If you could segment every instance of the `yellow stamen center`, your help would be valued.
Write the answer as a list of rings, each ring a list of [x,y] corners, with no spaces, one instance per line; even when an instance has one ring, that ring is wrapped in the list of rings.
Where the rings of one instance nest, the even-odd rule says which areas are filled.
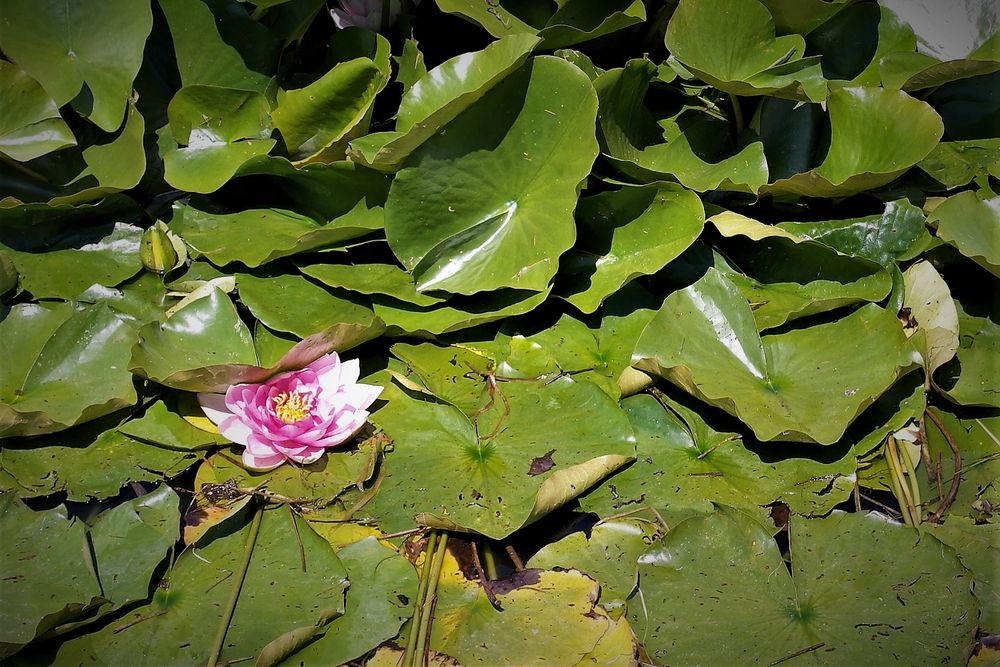
[[[295,423],[307,417],[311,412],[313,401],[312,395],[295,392],[290,393],[286,392],[282,392],[271,399],[273,403],[273,411],[276,417],[286,424],[290,424]]]

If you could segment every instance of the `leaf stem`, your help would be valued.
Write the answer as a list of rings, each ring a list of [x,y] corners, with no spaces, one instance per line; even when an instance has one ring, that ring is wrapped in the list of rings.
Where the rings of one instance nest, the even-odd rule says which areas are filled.
[[[737,137],[741,136],[745,127],[744,119],[738,95],[730,94],[729,96],[733,111],[733,115]]]
[[[219,626],[206,667],[216,667],[222,650],[226,634],[234,614],[236,605],[252,558],[263,515],[263,506],[259,506],[250,525],[250,532],[245,545],[243,559],[240,566],[239,574],[236,580]]]
[[[484,564],[487,576],[490,581],[498,579],[498,572],[494,548],[489,540],[483,540],[483,546]]]
[[[417,595],[414,604],[414,610],[411,618],[409,634],[403,656],[402,667],[410,667],[413,663],[413,658],[417,640],[417,633],[423,606],[423,601],[426,595],[430,574],[432,557],[440,534],[436,531],[430,531],[424,553],[424,560],[419,579]]]
[[[447,551],[448,533],[443,531],[437,544],[424,601],[417,634],[417,642],[414,657],[414,667],[424,664],[424,658],[431,629],[433,611],[436,604],[436,591],[445,555]]]
[[[894,438],[890,435],[887,439],[884,454],[890,474],[890,480],[893,492],[899,505],[905,524],[914,527],[918,524],[914,521],[913,500],[910,494],[910,485],[904,478],[902,467]]]
[[[944,437],[953,453],[954,470],[948,494],[940,503],[938,509],[928,518],[929,522],[938,523],[956,499],[961,481],[962,459],[960,450],[953,436],[944,423],[943,419],[929,405],[925,413],[929,417]]]

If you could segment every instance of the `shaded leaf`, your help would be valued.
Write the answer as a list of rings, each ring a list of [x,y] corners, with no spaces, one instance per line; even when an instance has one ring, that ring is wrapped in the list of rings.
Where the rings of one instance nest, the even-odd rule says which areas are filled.
[[[955,246],[964,255],[1000,278],[1000,196],[984,200],[972,191],[967,191],[952,196],[938,206],[929,214],[928,221],[932,224],[937,223],[937,236]]]
[[[930,106],[901,92],[873,88],[847,88],[832,91],[827,102],[831,126],[830,147],[822,163],[809,171],[778,180],[761,188],[761,194],[786,195],[801,195],[815,197],[843,197],[886,184],[907,169],[927,156],[941,137],[944,129],[941,119]]]
[[[15,234],[0,234],[4,252],[10,257],[18,271],[22,288],[32,293],[35,298],[55,298],[70,299],[76,297],[93,285],[115,286],[138,273],[142,268],[139,257],[142,229],[128,223],[117,222],[112,224],[82,225],[68,224],[60,229],[51,229],[46,238],[33,238]]]
[[[413,566],[400,554],[378,542],[373,536],[341,548],[337,554],[347,570],[351,582],[344,615],[332,621],[321,637],[292,656],[285,664],[345,664],[362,656],[382,643],[395,637],[403,624],[412,614],[412,604],[417,598],[417,576]]]
[[[564,297],[585,313],[593,313],[608,296],[636,277],[654,273],[681,254],[700,235],[704,220],[704,208],[694,192],[662,185],[639,188],[627,188],[582,199],[577,210],[579,241],[565,259],[564,275],[569,273],[571,283],[563,291]]]
[[[412,152],[485,94],[502,79],[523,64],[529,53],[539,42],[538,38],[528,35],[512,35],[493,42],[482,51],[463,54],[447,61],[417,79],[405,93],[400,103],[395,132],[378,133],[357,139],[352,142],[351,157],[380,170],[396,171]]]
[[[22,304],[12,308],[0,325],[0,338],[3,342],[5,362],[0,368],[0,433],[6,436],[49,433],[100,417],[133,403],[136,395],[127,365],[127,356],[136,336],[135,326],[103,305],[76,307],[68,302],[49,305]]]
[[[62,148],[75,145],[76,141],[71,131],[59,114],[57,104],[35,80],[14,64],[0,60],[0,96],[4,101],[3,111],[0,115],[0,152],[16,160],[24,162]]]
[[[310,529],[308,523],[282,507],[263,511],[258,534],[252,536],[252,525],[205,540],[182,553],[149,603],[134,609],[93,633],[65,642],[58,651],[57,664],[83,659],[91,663],[120,664],[123,660],[136,665],[183,665],[206,662],[227,602],[235,589],[239,590],[235,610],[226,632],[220,660],[254,657],[275,637],[344,612],[345,569],[328,544]],[[247,548],[252,550],[245,578],[239,577]]]
[[[914,659],[936,662],[960,660],[974,630],[977,605],[969,590],[971,579],[951,550],[907,527],[890,523],[883,516],[836,512],[827,519],[791,519],[791,576],[771,536],[761,526],[734,510],[721,508],[713,514],[681,523],[640,559],[641,589],[646,606],[630,605],[629,617],[651,657],[659,663],[713,662],[730,659],[767,664],[799,652],[815,661],[842,664],[864,662],[874,649],[886,664],[909,664]],[[711,625],[713,642],[687,630],[693,616]],[[914,648],[914,639],[923,635],[926,627],[936,627],[935,640]],[[942,606],[936,592],[941,581],[949,581],[950,603]],[[768,642],[755,640],[768,627]]]
[[[27,497],[47,496],[65,491],[68,500],[82,502],[115,497],[128,482],[157,482],[175,477],[201,459],[199,454],[170,450],[142,443],[119,432],[106,419],[74,428],[56,435],[19,443],[6,443],[0,458],[0,467],[16,480],[18,494]]]
[[[233,213],[212,213],[187,205],[175,205],[171,228],[196,250],[220,267],[238,261],[249,267],[256,267],[278,258],[340,244],[348,240],[371,233],[382,226],[381,209],[367,209],[359,204],[357,208],[326,224],[319,223],[310,217],[292,211],[279,209],[254,209]]]
[[[671,178],[698,192],[717,189],[753,192],[767,182],[768,168],[761,142],[753,142],[738,148],[732,156],[723,153],[702,157],[692,144],[692,140],[719,136],[719,125],[700,118],[681,129],[676,118],[670,119],[671,135],[665,143],[661,141],[663,132],[642,102],[658,69],[647,59],[635,59],[627,62],[623,68],[609,70],[596,78],[594,84],[600,99],[599,117],[603,148],[617,169],[638,181],[650,183]]]

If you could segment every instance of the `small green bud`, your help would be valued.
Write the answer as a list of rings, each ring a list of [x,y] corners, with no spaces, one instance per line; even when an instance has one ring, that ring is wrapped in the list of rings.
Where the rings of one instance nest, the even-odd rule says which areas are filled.
[[[177,266],[179,257],[168,228],[163,222],[157,221],[154,225],[145,231],[141,239],[140,256],[143,266],[148,270],[161,274],[171,270]]]

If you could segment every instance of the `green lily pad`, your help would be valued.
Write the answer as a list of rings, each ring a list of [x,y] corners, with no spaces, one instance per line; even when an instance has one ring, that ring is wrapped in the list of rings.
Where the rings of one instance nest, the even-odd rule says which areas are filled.
[[[904,199],[887,203],[882,214],[845,219],[813,222],[782,222],[775,226],[801,238],[817,241],[847,255],[865,258],[887,267],[897,260],[908,259],[929,238],[925,226],[925,217],[920,209]]]
[[[496,0],[486,5],[472,0],[436,0],[438,7],[445,12],[456,14],[482,27],[495,37],[501,38],[520,34],[537,35],[543,39],[541,46],[547,49],[553,49],[595,39],[647,20],[643,3],[633,0],[565,0],[557,3],[554,9],[547,5]]]
[[[50,305],[22,304],[12,308],[0,325],[0,338],[3,342],[5,362],[0,369],[0,433],[7,436],[49,433],[100,417],[131,404],[137,399],[126,357],[136,337],[135,326],[103,305],[78,307],[64,302]]]
[[[241,166],[253,158],[267,153],[277,142],[269,138],[271,126],[268,104],[264,96],[258,92],[200,85],[192,85],[181,89],[172,99],[168,108],[169,130],[159,130],[159,150],[164,162],[164,179],[174,187],[191,192],[206,193],[215,191],[231,178]]]
[[[225,438],[217,434],[197,428],[188,421],[179,404],[173,401],[160,400],[149,406],[141,417],[127,421],[118,428],[119,432],[135,440],[162,447],[184,451],[203,449],[228,442]]]
[[[132,85],[142,61],[144,45],[153,25],[153,15],[149,3],[114,0],[96,6],[39,4],[18,0],[4,0],[0,5],[5,27],[0,37],[0,50],[40,84],[59,106],[71,102],[85,85],[91,96],[91,107],[86,114],[98,127],[109,132],[121,127],[127,101],[132,93]],[[114,39],[106,38],[113,33]]]
[[[231,660],[258,655],[270,641],[294,630],[322,624],[343,613],[346,572],[330,545],[313,531],[306,522],[284,507],[254,510],[264,514],[258,525],[255,521],[238,530],[208,537],[182,553],[155,592],[151,601],[110,622],[97,631],[63,643],[55,661],[57,665],[82,660],[106,664],[177,665],[207,662],[219,625],[228,622],[220,660]],[[235,596],[236,604],[231,621],[224,616],[227,601]],[[239,576],[248,557],[245,577]]]
[[[776,226],[770,226],[730,212],[724,212],[711,217],[710,221],[726,239],[719,245],[720,251],[715,254],[715,268],[725,275],[750,302],[756,324],[762,330],[780,326],[792,320],[854,304],[879,301],[889,295],[892,288],[892,279],[889,272],[874,262],[863,257],[847,257],[826,245],[796,237]]]
[[[551,326],[539,331],[531,325],[504,327],[487,350],[496,361],[498,375],[513,378],[542,378],[549,379],[565,374],[594,383],[615,400],[621,396],[620,378],[630,366],[630,355],[642,331],[655,314],[652,310],[639,308],[625,315],[605,315],[600,321],[587,323],[567,315],[563,316]],[[470,347],[479,347],[473,343]]]
[[[986,139],[982,140],[941,142],[917,166],[949,189],[966,185],[976,178],[981,178],[990,175],[1000,178],[1000,139]]]
[[[633,452],[631,428],[613,401],[593,384],[562,378],[554,382],[499,382],[493,406],[471,420],[456,407],[411,396],[394,384],[387,385],[382,397],[389,403],[370,418],[394,440],[393,450],[387,457],[378,493],[365,510],[380,518],[383,529],[394,532],[420,523],[477,532],[499,540],[584,492],[591,484],[630,461]],[[434,446],[437,456],[427,457],[427,447]]]
[[[128,482],[159,482],[176,476],[200,460],[201,454],[160,448],[133,439],[114,429],[118,419],[96,421],[53,435],[29,441],[7,443],[0,455],[0,467],[17,482],[16,494],[26,497],[45,496],[65,492],[68,500],[80,502],[115,497]]]
[[[748,448],[744,438],[736,433],[717,430],[689,406],[659,393],[659,399],[643,393],[626,399],[621,403],[636,433],[636,462],[604,482],[581,499],[583,509],[607,516],[644,507],[656,509],[671,521],[712,511],[712,503],[724,503],[755,514],[762,520],[768,515],[767,506],[780,500],[802,514],[824,514],[848,498],[853,488],[857,464],[849,446],[834,446],[834,455],[820,460],[799,452],[776,460]]]
[[[130,102],[125,123],[117,137],[105,144],[89,146],[82,151],[82,157],[87,166],[66,185],[65,193],[50,199],[51,204],[69,203],[73,204],[97,199],[108,194],[132,188],[138,185],[146,170],[146,156],[144,146],[145,121],[134,104]]]
[[[180,500],[175,492],[165,484],[151,493],[136,498],[100,514],[89,531],[91,543],[96,561],[96,572],[102,588],[102,595],[119,608],[129,603],[146,599],[154,570],[175,544],[179,536]]]
[[[265,27],[249,18],[243,10],[232,11],[232,3],[214,1],[207,4],[198,0],[158,0],[168,24],[176,58],[176,66],[184,86],[201,85],[245,91],[264,92],[269,85],[281,45]]]
[[[692,663],[711,664],[728,660],[767,665],[795,655],[807,656],[816,664],[860,664],[871,658],[874,650],[884,664],[960,661],[975,628],[977,604],[970,592],[971,579],[952,551],[936,540],[876,515],[834,513],[829,519],[792,519],[790,529],[791,575],[768,531],[735,509],[719,508],[713,515],[685,520],[640,558],[640,589],[645,605],[630,604],[629,617],[651,658],[659,664]],[[949,581],[949,604],[942,605],[937,592],[942,581]],[[914,643],[929,627],[935,627],[935,642]],[[691,632],[692,617],[708,624],[703,631]],[[769,641],[758,641],[765,627]]]
[[[351,582],[344,615],[332,621],[320,638],[297,652],[282,664],[288,665],[315,664],[333,665],[346,664],[364,655],[385,641],[393,639],[405,621],[411,617],[413,601],[417,599],[417,576],[412,564],[401,554],[383,545],[374,537],[369,537],[340,549],[337,554],[347,571]]]
[[[539,43],[539,39],[530,35],[512,35],[493,42],[482,51],[463,54],[447,61],[417,79],[404,95],[400,103],[395,131],[374,134],[354,140],[351,144],[351,156],[366,165],[385,171],[396,171],[412,152],[485,94],[500,81],[524,63],[532,49]]]
[[[776,31],[781,34],[797,33],[801,35],[806,35],[843,9],[848,4],[843,0],[835,0],[831,2],[827,0],[760,0],[772,15]]]
[[[280,131],[290,154],[294,157],[308,162],[317,160],[331,162],[338,157],[343,158],[349,133],[357,132],[357,126],[364,121],[376,96],[388,82],[388,41],[379,35],[380,47],[386,52],[384,67],[370,58],[358,58],[338,64],[312,84],[298,89],[279,92],[277,105],[272,114],[275,127]]]
[[[959,517],[950,517],[946,524],[923,524],[923,528],[927,530],[936,538],[953,549],[964,566],[972,572],[975,583],[974,592],[980,603],[980,626],[985,632],[992,633],[1000,626],[1000,577],[996,567],[997,560],[1000,556],[1000,525],[993,523],[978,525],[971,520]]]
[[[822,102],[826,95],[826,84],[818,58],[803,58],[805,43],[801,36],[794,34],[775,37],[774,21],[766,7],[756,0],[681,0],[667,27],[665,41],[670,53],[698,78],[715,87],[735,95],[771,95]]]
[[[114,609],[146,597],[154,570],[177,540],[179,514],[177,494],[165,484],[155,492],[127,502],[101,514],[88,530],[82,522],[68,519],[63,506],[43,512],[33,512],[8,495],[2,512],[5,534],[11,539],[0,558],[8,575],[4,586],[2,615],[4,631],[0,638],[0,654],[9,655],[36,636],[67,621],[84,618],[83,623],[95,620],[94,609],[102,616]],[[59,577],[50,576],[55,568],[66,574]],[[90,559],[82,554],[89,545]]]
[[[237,278],[241,300],[262,323],[274,330],[285,331],[305,339],[320,332],[337,332],[340,339],[340,351],[344,350],[376,337],[384,330],[382,323],[361,300],[350,300],[345,294],[331,292],[301,276],[292,274],[280,275],[264,275],[238,274]]]
[[[418,292],[412,276],[396,265],[384,264],[313,264],[298,266],[301,272],[329,286],[369,295],[382,294],[416,306],[432,306],[446,300],[442,297],[432,296]]]
[[[387,241],[403,265],[413,272],[418,291],[441,290],[465,295],[506,288],[544,290],[557,270],[556,257],[574,244],[575,232],[572,216],[578,186],[586,176],[598,152],[592,130],[598,101],[588,78],[574,66],[556,57],[539,57],[495,87],[449,125],[448,130],[423,144],[418,162],[396,174],[386,206],[385,223]],[[487,133],[481,129],[486,121],[491,125]]]
[[[385,322],[388,332],[438,335],[452,332],[526,313],[539,306],[549,296],[549,291],[537,292],[505,289],[464,299],[453,298],[428,308],[423,308],[387,297],[372,296],[375,315]]]
[[[588,575],[601,584],[600,605],[607,610],[624,610],[626,599],[631,596],[638,582],[638,557],[649,548],[657,535],[657,528],[648,521],[629,518],[598,523],[587,536],[583,532],[574,533],[556,542],[548,544],[535,554],[526,565],[531,568],[551,569],[558,568],[578,570]]]
[[[258,472],[247,470],[238,463],[240,457],[231,450],[221,452],[207,459],[199,469],[194,485],[197,491],[205,496],[205,485],[234,486],[243,490],[241,495],[248,495],[250,489],[262,489],[265,493],[274,494],[307,510],[324,508],[345,490],[352,486],[359,487],[372,476],[379,453],[373,442],[367,442],[352,451],[331,450],[315,463],[307,465],[286,464],[268,472]]]
[[[538,34],[542,39],[541,48],[554,49],[586,42],[619,31],[646,21],[645,4],[637,0],[614,0],[610,2],[599,0],[565,0],[549,19],[545,26]]]
[[[946,398],[960,405],[981,406],[1000,408],[1000,396],[995,375],[997,360],[1000,356],[1000,317],[995,313],[985,313],[974,307],[970,310],[955,300],[959,329],[959,343],[955,358],[941,366],[934,380],[935,386]]]
[[[859,87],[847,87],[831,92],[827,102],[831,126],[830,147],[822,163],[809,171],[778,180],[761,188],[759,193],[779,196],[844,197],[886,184],[926,157],[937,144],[945,129],[941,119],[929,105],[898,91]]]
[[[141,328],[138,343],[132,352],[130,370],[162,384],[192,391],[207,391],[224,390],[238,378],[257,370],[257,358],[249,330],[240,320],[235,308],[227,295],[216,287],[209,295],[192,302],[162,322],[153,322]]]
[[[420,50],[417,40],[412,38],[408,38],[404,41],[401,55],[391,57],[397,66],[395,81],[402,85],[404,94],[421,78],[428,72],[423,53]]]
[[[357,208],[326,224],[322,224],[309,217],[289,210],[273,209],[255,209],[226,214],[205,212],[189,205],[175,206],[170,228],[196,250],[218,265],[223,266],[232,262],[240,262],[249,267],[256,267],[282,257],[339,244],[380,229],[382,225],[381,209],[376,208],[368,209],[359,204]]]
[[[405,364],[404,376],[406,382],[402,385],[411,390],[418,388],[458,408],[468,417],[474,418],[489,401],[488,385],[481,378],[496,370],[496,362],[491,356],[476,349],[474,345],[459,345],[443,346],[427,343],[420,344],[398,343],[391,347],[392,354]],[[396,373],[395,378],[400,381],[400,376]]]
[[[5,493],[0,502],[0,524],[6,537],[0,556],[5,578],[0,616],[3,621],[0,632],[0,656],[8,657],[39,635],[78,615],[102,594],[99,583],[87,565],[83,549],[86,542],[86,528],[82,522],[68,519],[64,506],[41,512],[33,512],[12,495]],[[51,576],[54,571],[62,572],[64,576]]]
[[[677,187],[662,185],[637,188],[627,188],[582,199],[577,210],[579,237],[577,244],[564,259],[564,273],[569,273],[570,284],[563,289],[564,298],[585,313],[593,313],[606,298],[630,281],[640,276],[653,274],[682,253],[700,235],[704,222],[704,210],[700,200],[693,192]]]
[[[13,262],[20,276],[20,286],[37,298],[52,298],[73,299],[93,285],[115,286],[138,273],[142,268],[139,256],[142,229],[130,224],[119,222],[111,224],[66,226],[44,239],[32,239],[17,235],[0,234],[0,240],[6,244],[0,246]]]
[[[1000,277],[1000,196],[982,200],[974,191],[967,191],[951,196],[935,208],[927,218],[931,224],[937,223],[937,236],[956,247],[959,251],[996,276]]]
[[[597,604],[599,586],[594,580],[576,571],[556,571],[526,570],[507,580],[492,583],[497,601],[503,611],[493,608],[481,585],[465,579],[452,558],[448,557],[445,561],[437,591],[436,613],[429,643],[431,650],[451,657],[463,665],[497,665],[508,666],[553,664],[584,665],[587,657],[606,636],[620,637],[612,657],[593,664],[613,664],[616,659],[628,664],[633,649],[630,633],[621,638],[615,631],[620,626]]]
[[[905,353],[904,334],[895,316],[871,304],[838,321],[761,338],[749,304],[731,281],[713,268],[697,283],[669,297],[639,339],[632,361],[641,369],[656,372],[696,396],[741,418],[761,440],[790,439],[829,444],[836,443],[852,420],[890,386],[911,361]]]
[[[0,61],[0,93],[5,101],[4,112],[0,118],[0,152],[20,162],[27,161],[68,146],[77,145],[73,133],[60,116],[57,105],[40,84],[15,65],[5,61]]]
[[[689,123],[684,112],[666,122],[670,129],[668,141],[663,142],[663,129],[656,124],[650,112],[643,104],[650,83],[657,74],[657,67],[644,58],[627,61],[624,67],[603,72],[594,82],[600,101],[599,120],[603,139],[602,146],[616,169],[640,182],[653,183],[663,180],[676,180],[686,187],[701,192],[715,189],[754,192],[768,180],[768,167],[762,144],[758,141],[726,151],[715,150],[703,157],[699,144],[715,140],[719,135],[719,124],[699,117]],[[682,129],[679,120],[685,121]]]

